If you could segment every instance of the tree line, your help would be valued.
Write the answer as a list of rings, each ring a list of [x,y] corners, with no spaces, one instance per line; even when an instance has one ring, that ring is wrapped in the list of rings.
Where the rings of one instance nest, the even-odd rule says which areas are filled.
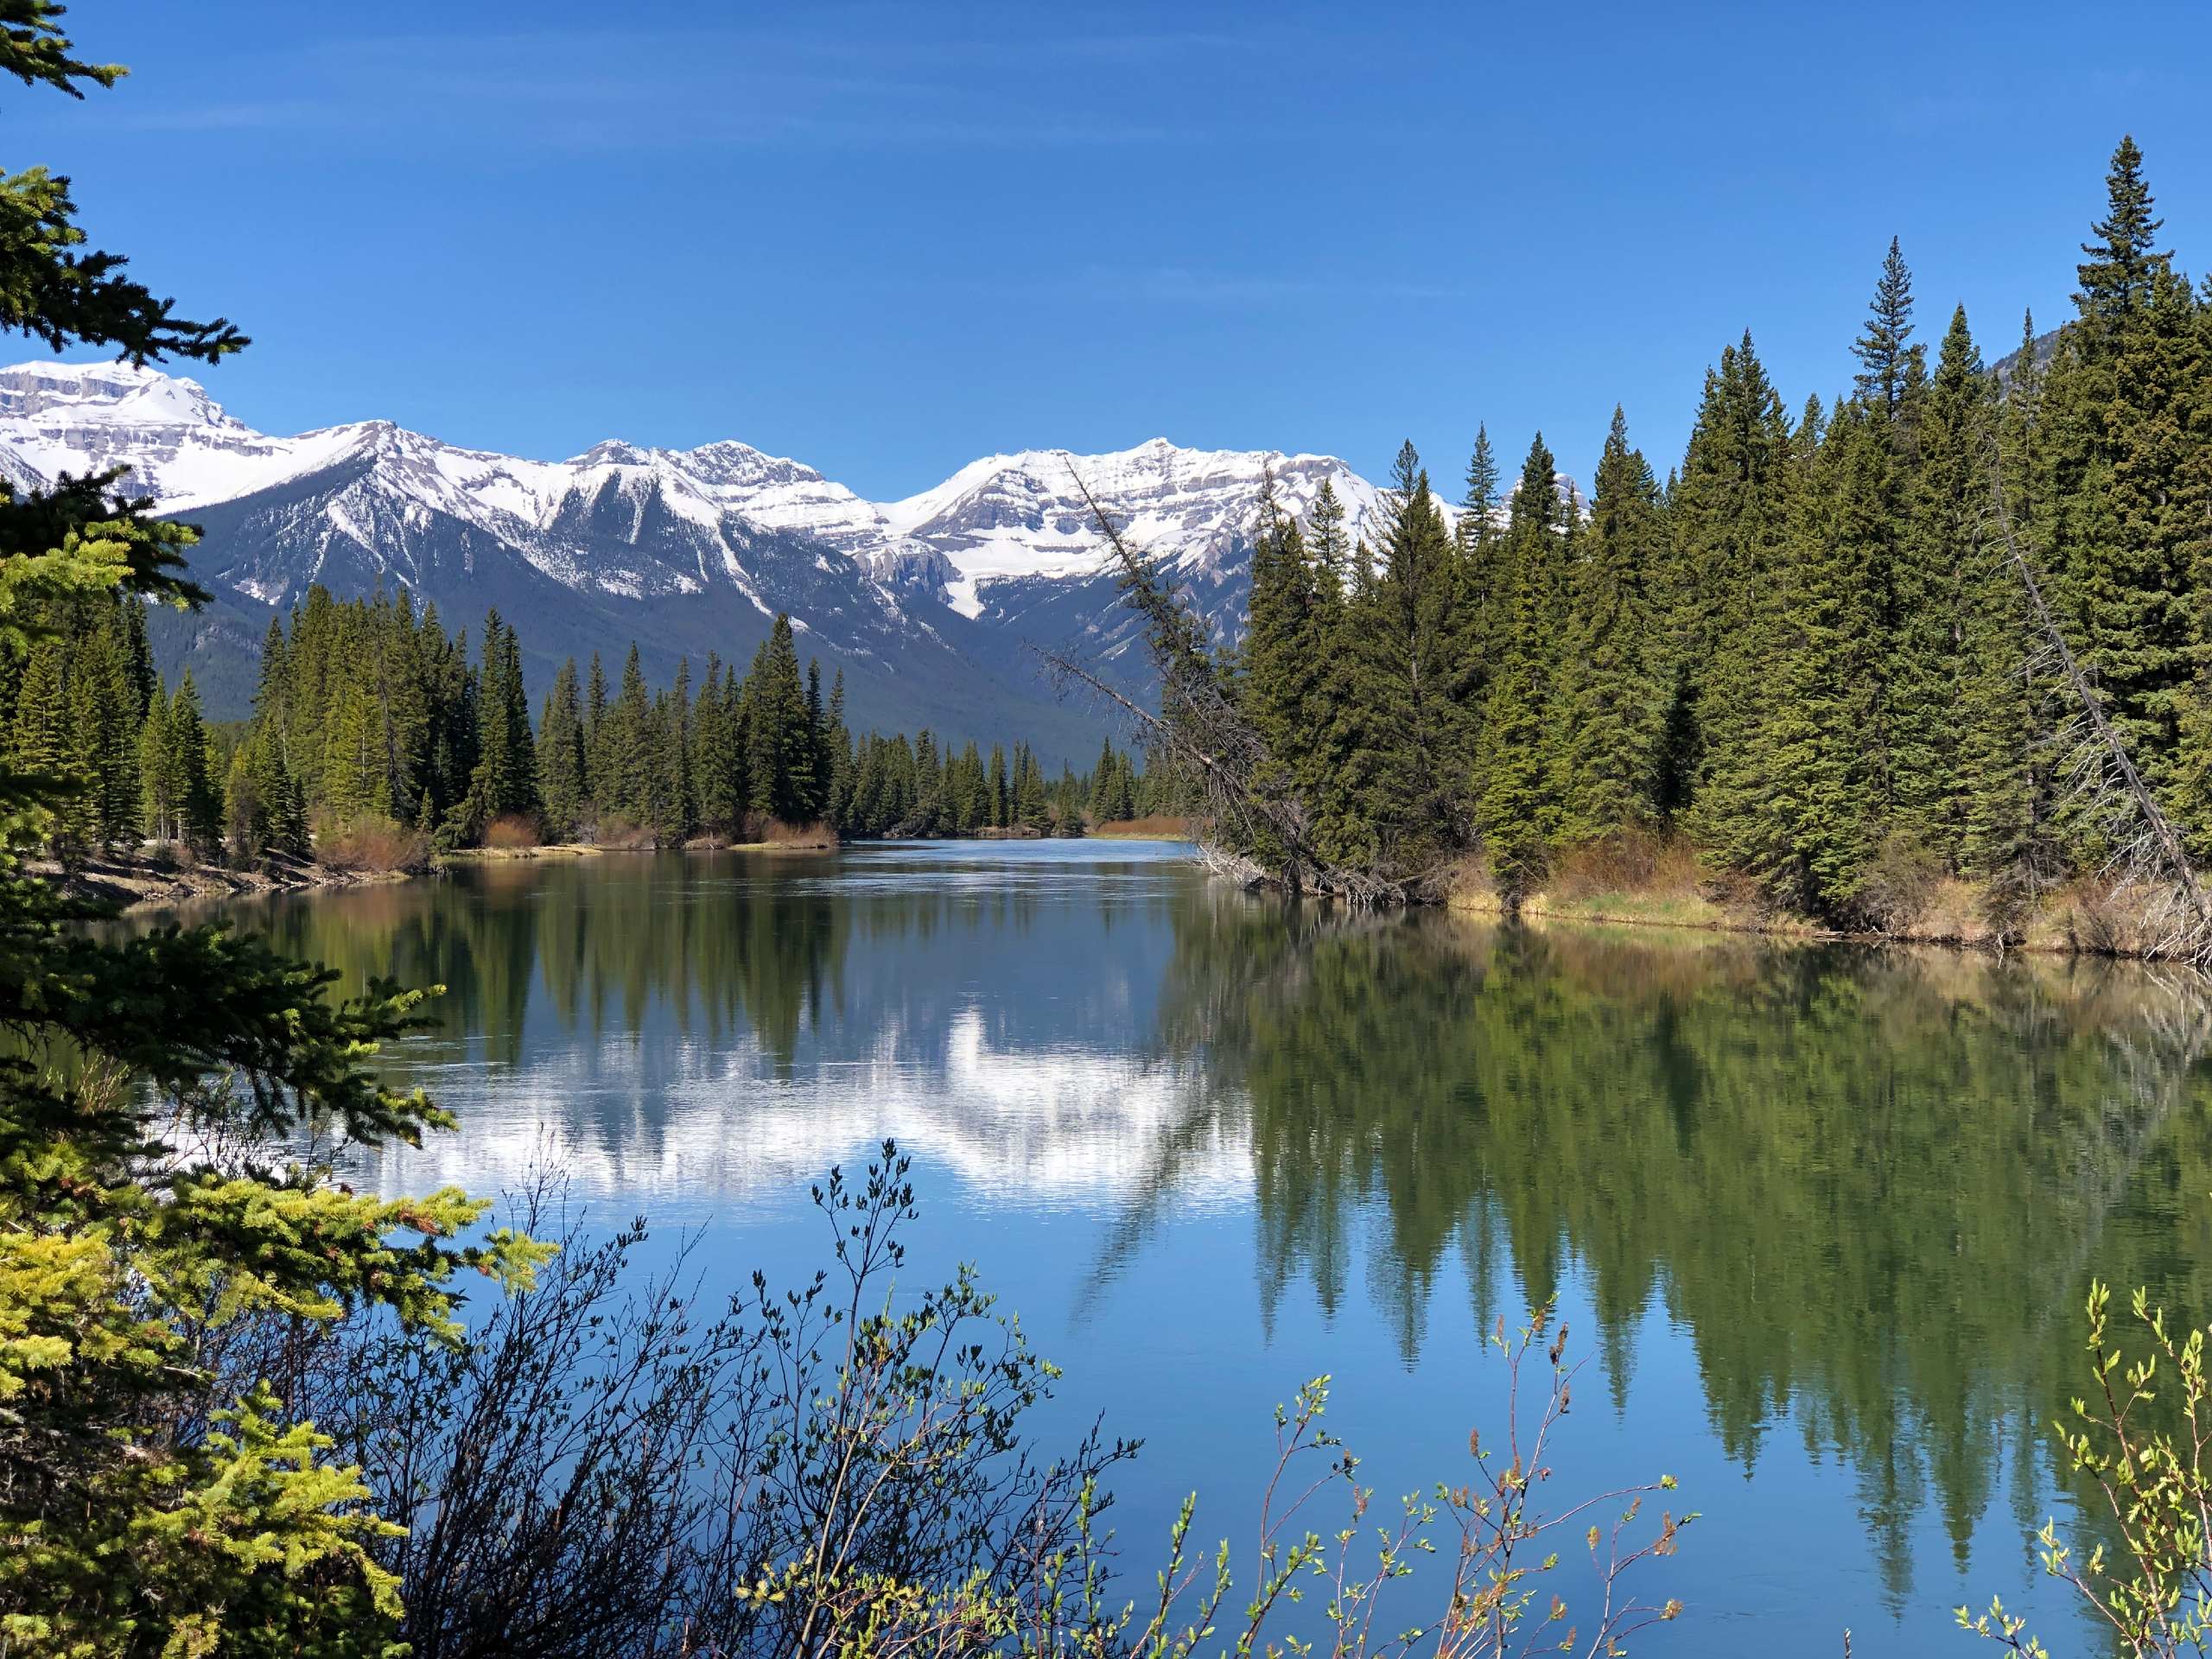
[[[2139,151],[2131,138],[2111,158],[2106,211],[2083,247],[2073,314],[2048,341],[2025,320],[2019,349],[1993,371],[1957,307],[1930,358],[1916,333],[1911,275],[1894,240],[1883,264],[1847,392],[1789,409],[1745,333],[1707,374],[1686,454],[1662,481],[1615,410],[1586,506],[1554,488],[1554,458],[1539,434],[1511,485],[1480,427],[1456,512],[1448,517],[1410,443],[1402,450],[1371,537],[1349,538],[1341,501],[1326,487],[1300,523],[1264,499],[1255,538],[1249,632],[1211,687],[1171,698],[1170,723],[1212,698],[1249,735],[1255,759],[1239,780],[1258,810],[1224,828],[1236,849],[1296,882],[1343,868],[1405,881],[1477,848],[1508,893],[1526,891],[1573,849],[1641,831],[1688,835],[1713,868],[1803,914],[1878,924],[1901,888],[1958,875],[2009,905],[2107,858],[2115,833],[2073,787],[2069,702],[2007,553],[2005,531],[2032,556],[2054,620],[2148,787],[2201,857],[2212,847],[2212,286],[2195,288],[2164,251]]]
[[[849,730],[841,671],[824,693],[818,660],[800,670],[791,622],[780,615],[744,675],[710,655],[696,688],[686,661],[670,686],[648,690],[634,644],[612,689],[596,653],[582,676],[569,660],[531,719],[516,628],[493,611],[476,645],[402,590],[343,601],[317,584],[289,618],[270,621],[251,719],[230,730],[206,721],[188,671],[170,691],[154,668],[140,601],[108,594],[54,602],[33,648],[0,666],[0,722],[14,764],[61,786],[49,839],[64,855],[155,839],[247,861],[310,855],[318,842],[372,823],[412,830],[445,847],[480,845],[499,824],[542,837],[677,845],[696,836],[741,840],[770,824],[825,824],[842,837],[1082,833],[1087,824],[1172,809],[1174,802],[1132,753],[1107,741],[1090,771],[1051,772],[1027,743],[953,746],[925,728],[912,739]]]

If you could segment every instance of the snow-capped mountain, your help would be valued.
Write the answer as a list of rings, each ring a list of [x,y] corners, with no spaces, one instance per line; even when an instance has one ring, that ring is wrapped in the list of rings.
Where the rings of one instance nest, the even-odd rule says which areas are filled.
[[[1097,456],[1046,449],[984,458],[906,500],[874,504],[806,465],[728,440],[683,451],[605,442],[566,461],[534,461],[459,448],[379,420],[273,437],[231,417],[192,379],[123,365],[40,362],[0,370],[0,475],[23,486],[108,467],[129,467],[130,486],[203,528],[193,573],[219,600],[165,641],[171,657],[190,658],[221,712],[241,712],[254,652],[272,612],[289,609],[316,582],[343,596],[401,583],[454,621],[495,606],[519,624],[534,680],[569,653],[619,655],[636,638],[658,677],[682,655],[747,660],[778,611],[787,611],[826,670],[844,669],[855,721],[895,730],[927,723],[956,735],[1029,735],[1047,753],[1087,757],[1097,741],[1092,715],[1053,701],[1027,646],[1073,647],[1131,684],[1145,676],[1078,478],[1141,547],[1166,562],[1224,638],[1241,633],[1251,527],[1263,472],[1272,470],[1281,505],[1301,517],[1329,480],[1357,536],[1376,510],[1377,489],[1333,457],[1179,448],[1164,439]]]

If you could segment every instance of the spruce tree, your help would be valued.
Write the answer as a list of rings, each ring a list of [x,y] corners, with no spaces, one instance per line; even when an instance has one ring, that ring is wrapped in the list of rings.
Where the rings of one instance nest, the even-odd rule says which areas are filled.
[[[2139,770],[2183,818],[2200,816],[2180,772],[2198,772],[2179,755],[2182,719],[2209,635],[2192,585],[2202,570],[2206,486],[2200,405],[2208,371],[2204,308],[2153,243],[2158,226],[2133,142],[2123,139],[2108,175],[2107,211],[2085,249],[2076,316],[2063,328],[2042,389],[2031,538],[2049,557],[2053,599],[2078,657]]]
[[[416,1199],[366,1197],[339,1181],[321,1147],[413,1142],[452,1122],[422,1093],[390,1087],[370,1071],[377,1050],[412,1027],[419,998],[378,980],[342,1001],[329,975],[232,929],[165,927],[125,938],[87,934],[84,912],[21,869],[26,843],[80,810],[83,794],[52,762],[69,731],[61,639],[39,623],[48,606],[99,595],[188,607],[207,597],[181,575],[189,528],[149,517],[112,471],[35,491],[0,485],[0,658],[23,661],[23,681],[7,734],[8,840],[0,851],[0,1016],[22,1054],[56,1060],[0,1069],[0,1628],[27,1653],[357,1654],[387,1650],[400,1639],[398,1585],[376,1555],[396,1529],[373,1514],[359,1473],[265,1381],[238,1395],[219,1381],[239,1310],[281,1311],[289,1341],[305,1347],[349,1310],[429,1334],[459,1336],[454,1274],[481,1267],[500,1289],[520,1288],[547,1252],[480,1224],[486,1208],[449,1190]],[[143,365],[175,356],[215,364],[246,342],[227,321],[192,322],[86,238],[61,173],[39,167],[0,180],[16,233],[0,239],[0,322],[60,350],[76,346]],[[0,73],[74,95],[112,85],[121,69],[77,60],[50,0],[18,0],[0,35]],[[212,847],[217,803],[194,687],[186,676],[159,724],[183,784],[175,810],[186,836]],[[143,682],[149,730],[158,700]],[[321,731],[302,716],[288,737]]]
[[[188,669],[184,671],[168,708],[168,740],[179,782],[179,808],[184,840],[200,855],[211,855],[219,849],[223,825],[223,804],[194,677]]]
[[[1861,366],[1853,379],[1858,396],[1885,417],[1897,415],[1910,385],[1924,375],[1924,348],[1911,342],[1913,302],[1910,272],[1902,257],[1898,239],[1893,237],[1882,268],[1866,327],[1852,348]]]
[[[1591,517],[1582,555],[1570,576],[1570,614],[1558,690],[1566,756],[1560,835],[1566,842],[1588,841],[1651,820],[1656,816],[1663,695],[1655,668],[1651,587],[1664,550],[1656,481],[1644,456],[1629,445],[1624,411],[1617,406],[1595,476]]]
[[[1883,830],[1878,659],[1883,648],[1879,571],[1891,528],[1885,516],[1890,456],[1885,411],[1854,399],[1841,405],[1824,429],[1818,404],[1809,404],[1797,430],[1800,477],[1789,534],[1770,577],[1776,598],[1769,615],[1763,671],[1770,677],[1757,718],[1745,736],[1744,763],[1734,776],[1734,812],[1724,822],[1727,837],[1708,849],[1733,868],[1755,878],[1775,904],[1802,913],[1843,917],[1857,906]]]
[[[1916,721],[1899,721],[1901,750],[1919,769],[1905,772],[1896,805],[1897,827],[1955,869],[1969,867],[1967,821],[1976,810],[1968,804],[1978,791],[1998,786],[1990,769],[2025,763],[2031,733],[2013,722],[2024,687],[2021,669],[2031,638],[2016,582],[1989,527],[1993,463],[1998,454],[1996,391],[1960,305],[1948,327],[1921,416],[1908,537],[1922,605],[1915,633],[1901,643],[1924,680],[1905,685],[1918,699]]]
[[[600,777],[594,780],[595,792],[601,811],[639,827],[646,819],[650,703],[638,647],[633,640],[629,648],[615,699],[606,707],[600,721]]]
[[[1801,477],[1790,424],[1747,334],[1724,353],[1707,389],[1670,505],[1679,606],[1670,620],[1675,672],[1669,723],[1683,734],[1671,748],[1677,773],[1666,791],[1684,802],[1692,837],[1708,849],[1724,849],[1747,830],[1754,797],[1761,787],[1760,721],[1779,652],[1794,496]]]
[[[577,834],[587,808],[584,718],[574,658],[564,662],[546,699],[538,732],[537,762],[547,836],[556,841],[570,840]]]
[[[2107,213],[2092,225],[2094,240],[2080,245],[2088,258],[2076,267],[2080,289],[2074,297],[2083,320],[2108,326],[2122,323],[2149,303],[2156,279],[2171,270],[2171,255],[2153,251],[2164,220],[2152,216],[2154,200],[2142,172],[2143,155],[2131,135],[2125,135],[2111,157],[2107,176]]]
[[[1554,486],[1555,463],[1540,433],[1533,441],[1510,505],[1510,518],[1500,553],[1499,579],[1503,592],[1496,669],[1484,709],[1476,817],[1493,874],[1510,899],[1525,894],[1543,872],[1550,843],[1562,825],[1561,766],[1566,732],[1552,700],[1561,632],[1564,541],[1571,529]]]
[[[1242,648],[1237,692],[1240,702],[1265,751],[1254,778],[1255,787],[1281,801],[1302,793],[1298,759],[1313,721],[1321,716],[1320,690],[1323,660],[1317,629],[1315,574],[1297,524],[1279,509],[1271,474],[1264,477],[1254,533],[1247,628]],[[1271,845],[1246,849],[1270,868],[1282,864],[1288,849]],[[1294,868],[1287,874],[1293,887],[1301,879]]]
[[[79,750],[66,645],[60,639],[48,637],[31,649],[18,691],[9,740],[9,765],[15,772],[40,780],[52,798],[49,850],[68,861],[82,853],[98,827],[92,778]]]

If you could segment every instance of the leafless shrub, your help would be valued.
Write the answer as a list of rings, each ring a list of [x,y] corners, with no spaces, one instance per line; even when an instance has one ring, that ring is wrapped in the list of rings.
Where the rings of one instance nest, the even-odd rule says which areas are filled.
[[[518,814],[509,814],[493,819],[486,825],[484,835],[484,846],[493,850],[514,850],[533,849],[542,844],[538,826],[534,819]]]
[[[600,817],[591,838],[594,845],[611,850],[639,850],[652,848],[657,840],[651,829],[620,814],[607,812]]]
[[[432,848],[428,836],[385,816],[372,814],[345,821],[326,820],[316,827],[314,842],[316,859],[331,868],[352,872],[385,874],[423,870],[429,866]]]
[[[632,1276],[642,1222],[594,1242],[564,1212],[557,1182],[518,1195],[512,1219],[565,1242],[537,1287],[489,1307],[459,1345],[385,1331],[270,1320],[236,1325],[216,1369],[229,1379],[271,1376],[359,1464],[380,1510],[407,1529],[385,1547],[406,1589],[403,1639],[416,1659],[810,1658],[836,1655],[1188,1659],[1217,1630],[1247,1656],[1327,1634],[1341,1659],[1398,1659],[1426,1636],[1447,1659],[1497,1659],[1543,1648],[1595,1658],[1680,1605],[1637,1599],[1624,1577],[1640,1561],[1672,1554],[1690,1516],[1643,1515],[1669,1478],[1549,1505],[1551,1442],[1568,1413],[1576,1370],[1549,1308],[1491,1334],[1513,1401],[1501,1439],[1470,1435],[1468,1476],[1403,1503],[1370,1554],[1354,1548],[1375,1494],[1324,1426],[1328,1378],[1318,1376],[1274,1415],[1278,1462],[1257,1525],[1255,1573],[1239,1593],[1228,1547],[1193,1557],[1194,1496],[1172,1529],[1163,1570],[1122,1580],[1105,1479],[1137,1446],[1092,1433],[1050,1461],[1035,1452],[1022,1422],[1055,1376],[966,1273],[918,1295],[894,1287],[914,1203],[906,1161],[890,1143],[855,1185],[834,1170],[815,1195],[830,1230],[834,1268],[781,1294],[759,1277],[716,1318],[697,1312],[688,1249],[642,1281]],[[1409,1633],[1381,1620],[1394,1585],[1431,1556],[1433,1618]],[[1571,1537],[1591,1566],[1595,1599],[1579,1620],[1553,1592]],[[1307,1521],[1333,1493],[1349,1520],[1325,1535]]]

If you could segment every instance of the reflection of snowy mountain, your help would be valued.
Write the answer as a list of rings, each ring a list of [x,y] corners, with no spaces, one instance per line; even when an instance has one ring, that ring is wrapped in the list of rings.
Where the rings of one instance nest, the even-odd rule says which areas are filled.
[[[658,1083],[658,1123],[645,1127],[626,1105],[645,1094],[641,1046],[626,1037],[557,1053],[500,1074],[489,1096],[467,1097],[482,1069],[465,1066],[422,1078],[462,1117],[460,1133],[434,1137],[420,1151],[391,1150],[378,1166],[378,1183],[391,1192],[448,1182],[482,1191],[517,1185],[549,1160],[569,1176],[579,1197],[612,1196],[673,1213],[688,1205],[720,1208],[801,1188],[832,1164],[863,1162],[886,1136],[957,1173],[972,1192],[1001,1205],[1116,1205],[1150,1194],[1164,1143],[1195,1128],[1195,1145],[1179,1145],[1171,1194],[1178,1203],[1227,1204],[1249,1195],[1252,1165],[1242,1128],[1202,1119],[1203,1082],[1181,1069],[1072,1046],[1027,1052],[993,1046],[979,1009],[958,1014],[930,1055],[907,1033],[887,1029],[867,1059],[825,1065],[798,1080],[778,1080],[757,1045],[683,1045]]]

